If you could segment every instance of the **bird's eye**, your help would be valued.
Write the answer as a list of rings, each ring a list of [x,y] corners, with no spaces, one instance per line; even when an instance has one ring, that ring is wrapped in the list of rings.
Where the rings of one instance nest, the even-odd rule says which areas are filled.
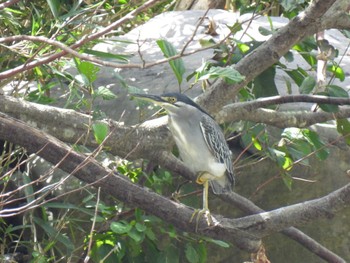
[[[175,97],[168,97],[167,100],[168,102],[173,104],[177,101]]]

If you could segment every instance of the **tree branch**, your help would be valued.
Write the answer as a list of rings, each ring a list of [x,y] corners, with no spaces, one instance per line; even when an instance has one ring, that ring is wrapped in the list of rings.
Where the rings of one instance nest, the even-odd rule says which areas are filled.
[[[310,237],[308,236],[298,229],[294,227],[288,227],[280,232],[299,243],[303,246],[308,249],[313,253],[317,255],[321,258],[329,262],[345,263],[346,261]],[[232,204],[236,207],[248,214],[255,214],[264,213],[265,211],[246,198],[241,196],[234,192],[227,195],[220,195],[219,197],[226,202]]]
[[[295,17],[285,26],[279,29],[272,37],[241,60],[235,65],[235,69],[241,73],[246,79],[242,82],[234,85],[230,85],[221,80],[216,81],[206,92],[198,98],[198,103],[205,106],[205,107],[209,112],[216,113],[225,105],[234,98],[237,92],[265,70],[274,64],[297,43],[307,36],[314,34],[322,29],[321,26],[322,17],[332,6],[337,0],[318,0],[312,2],[306,10]]]
[[[324,29],[329,29],[333,28],[342,29],[349,29],[350,25],[349,13],[350,9],[350,2],[347,0],[337,0],[332,6],[326,13],[322,21],[322,25],[321,28]]]
[[[94,187],[101,187],[107,193],[126,203],[137,206],[149,213],[159,217],[175,226],[181,230],[194,233],[196,229],[196,222],[190,222],[194,210],[181,204],[174,202],[147,189],[139,186],[131,182],[124,176],[103,167],[91,157],[87,157],[74,151],[55,138],[29,126],[26,124],[0,113],[0,138],[7,141],[15,143],[40,156],[53,164],[59,164],[57,167],[68,173],[71,173],[80,180],[87,183],[95,183]],[[260,240],[251,236],[246,236],[243,231],[239,234],[235,229],[227,233],[219,221],[216,226],[208,228],[205,218],[200,218],[198,233],[217,239],[219,238],[234,243],[238,246],[248,251],[256,251],[260,245]],[[109,174],[104,180],[100,179]],[[235,236],[232,232],[237,232]]]
[[[68,55],[71,55],[83,60],[92,62],[102,66],[117,68],[138,68],[143,69],[152,67],[161,64],[167,63],[170,61],[178,59],[182,57],[189,56],[196,53],[219,46],[223,41],[217,44],[215,44],[187,52],[184,52],[170,57],[147,63],[133,64],[132,63],[126,64],[117,63],[109,61],[99,59],[93,56],[80,53],[76,51],[72,48],[74,45],[70,47],[58,41],[42,36],[15,35],[17,36],[12,36],[0,38],[0,43],[6,42],[21,41],[25,40],[29,41],[45,43],[56,47],[63,50],[64,54],[62,53],[61,57]],[[46,57],[36,57],[35,59],[37,64],[36,66],[40,65],[41,61],[57,55],[56,54]],[[9,76],[19,73],[17,71]],[[0,81],[2,78],[2,73],[0,73]],[[5,72],[9,72],[13,69],[5,71]],[[29,64],[27,62],[24,66]],[[30,69],[29,67],[24,70]],[[184,48],[187,46],[185,44]]]
[[[170,151],[173,145],[173,140],[171,135],[166,127],[165,122],[158,122],[162,120],[156,120],[139,125],[131,126],[125,126],[115,121],[93,121],[91,116],[74,111],[75,110],[64,109],[33,103],[7,96],[0,95],[0,111],[22,121],[26,122],[32,126],[44,131],[58,139],[68,143],[74,144],[84,137],[84,145],[96,148],[98,146],[92,132],[90,132],[93,123],[101,122],[109,126],[109,130],[112,132],[105,144],[110,150],[110,152],[123,158],[127,156],[132,159],[136,159],[145,156],[158,156],[159,152]]]
[[[259,99],[254,101],[233,103],[223,107],[222,110],[215,115],[215,119],[220,123],[243,120],[272,125],[279,128],[294,127],[305,128],[317,123],[333,120],[336,118],[345,118],[350,117],[350,108],[340,108],[338,112],[334,113],[323,112],[291,111],[279,111],[268,109],[263,109],[263,107],[279,104],[300,102],[339,105],[350,105],[350,99],[346,98],[340,98],[312,95],[292,95],[288,96],[277,96]]]
[[[129,204],[136,205],[147,212],[155,215],[173,224],[183,231],[194,232],[196,223],[189,223],[193,210],[183,205],[173,202],[146,189],[132,183],[123,176],[103,167],[92,158],[75,152],[61,142],[51,136],[33,128],[24,123],[0,113],[0,138],[20,145],[37,154],[53,164],[58,164],[58,167],[68,173],[72,173],[77,178],[87,183],[93,183],[97,187],[102,187],[109,194]],[[261,238],[292,225],[304,224],[319,218],[329,218],[342,209],[350,205],[350,184],[325,197],[263,213],[238,219],[229,219],[216,216],[219,220],[215,226],[208,228],[204,219],[199,221],[199,234],[201,234],[235,243],[239,247],[249,251],[256,251],[259,247]],[[226,199],[231,199],[238,194],[226,195]],[[337,263],[346,261],[333,261]]]
[[[110,24],[110,25],[95,33],[90,35],[86,35],[79,40],[74,44],[69,47],[73,50],[91,41],[109,33],[109,32],[125,23],[126,22],[131,20],[145,9],[149,8],[154,5],[165,0],[150,0],[145,3],[139,7],[130,12],[122,18]],[[46,57],[41,58],[37,60],[29,62],[6,71],[0,73],[0,80],[7,78],[19,73],[50,62],[61,57],[66,55],[68,51],[62,51],[57,53]]]

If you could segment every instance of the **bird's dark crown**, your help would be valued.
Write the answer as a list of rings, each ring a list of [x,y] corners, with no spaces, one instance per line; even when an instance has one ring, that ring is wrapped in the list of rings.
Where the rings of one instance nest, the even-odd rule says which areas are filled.
[[[159,96],[163,99],[166,100],[171,103],[174,104],[177,102],[182,102],[186,104],[190,105],[198,109],[204,113],[211,117],[210,115],[190,98],[186,95],[181,93],[175,92],[169,92],[171,93],[166,93]]]

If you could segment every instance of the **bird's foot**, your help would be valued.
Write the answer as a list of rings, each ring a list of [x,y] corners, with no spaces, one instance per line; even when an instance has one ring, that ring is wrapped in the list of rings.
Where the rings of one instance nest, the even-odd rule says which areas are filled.
[[[192,215],[190,220],[190,224],[196,217],[196,231],[197,233],[199,221],[201,217],[204,217],[209,227],[210,226],[214,225],[214,222],[209,210],[207,209],[196,209]]]
[[[197,174],[196,183],[202,185],[204,184],[210,179],[211,175],[207,172],[203,171],[204,172],[198,172]]]

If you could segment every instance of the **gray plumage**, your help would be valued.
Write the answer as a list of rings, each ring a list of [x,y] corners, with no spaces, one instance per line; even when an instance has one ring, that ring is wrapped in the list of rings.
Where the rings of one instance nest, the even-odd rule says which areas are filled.
[[[142,94],[134,94],[138,97],[148,99],[161,106],[167,110],[169,120],[168,125],[178,148],[181,159],[194,173],[201,173],[205,172],[204,179],[209,181],[214,193],[219,194],[231,191],[234,183],[234,170],[232,164],[232,159],[231,154],[222,131],[220,127],[210,115],[184,94],[176,93],[168,93],[159,96]]]

